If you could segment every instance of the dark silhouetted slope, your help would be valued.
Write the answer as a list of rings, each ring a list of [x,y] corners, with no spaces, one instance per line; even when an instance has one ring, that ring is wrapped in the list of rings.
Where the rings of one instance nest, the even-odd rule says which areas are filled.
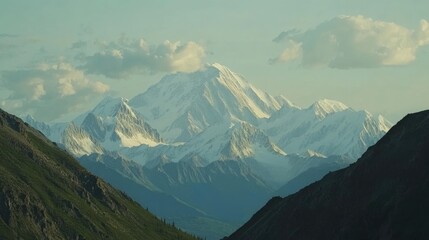
[[[332,240],[339,239],[428,239],[429,233],[429,111],[425,111],[408,115],[395,126],[379,141],[373,146],[354,164],[344,169],[329,174],[319,181],[286,198],[277,197],[272,199],[243,226],[230,236],[228,240],[245,239],[328,239]]]
[[[191,236],[159,220],[125,195],[83,169],[75,159],[52,143],[41,134],[24,123],[19,119],[0,110],[0,239],[151,239],[193,239]]]
[[[345,163],[329,162],[313,167],[308,169],[289,181],[277,190],[272,196],[278,196],[285,197],[297,192],[301,189],[320,179],[329,172],[337,170],[342,168],[346,166]]]

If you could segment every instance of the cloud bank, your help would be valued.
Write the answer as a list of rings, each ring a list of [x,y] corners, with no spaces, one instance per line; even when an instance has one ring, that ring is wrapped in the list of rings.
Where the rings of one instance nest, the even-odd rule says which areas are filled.
[[[416,30],[409,29],[394,23],[375,20],[361,16],[339,16],[329,21],[322,23],[315,28],[304,32],[301,32],[295,29],[289,31],[283,32],[272,41],[277,42],[286,42],[289,46],[276,58],[270,59],[270,63],[288,62],[297,59],[301,59],[301,64],[305,67],[309,67],[326,66],[339,69],[358,68],[372,68],[386,66],[406,65],[412,62],[416,59],[416,53],[419,48],[429,44],[429,23],[425,20],[421,20],[419,28]]]
[[[94,81],[86,78],[83,72],[66,63],[60,63],[51,65],[45,64],[33,69],[29,69],[12,71],[6,71],[2,72],[0,83],[1,87],[9,90],[11,93],[9,97],[1,102],[1,107],[6,107],[11,111],[19,113],[31,113],[39,120],[49,121],[65,115],[71,112],[86,110],[88,102],[101,95],[109,90],[109,86],[99,81]]]
[[[203,65],[202,60],[205,55],[205,51],[203,47],[196,43],[191,41],[184,44],[177,42],[171,42],[167,40],[163,43],[158,45],[152,45],[148,43],[143,39],[135,40],[131,41],[122,39],[117,42],[105,43],[102,51],[98,52],[91,56],[86,57],[85,62],[81,69],[91,74],[98,74],[115,79],[122,79],[134,74],[147,73],[172,72],[176,71],[187,72],[192,72],[200,69]]]

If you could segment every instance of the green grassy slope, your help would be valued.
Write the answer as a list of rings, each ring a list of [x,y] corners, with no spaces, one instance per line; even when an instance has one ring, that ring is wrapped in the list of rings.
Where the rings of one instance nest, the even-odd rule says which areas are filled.
[[[161,221],[122,193],[116,190],[100,179],[92,175],[82,168],[75,159],[52,143],[41,134],[28,126],[19,119],[0,110],[0,239],[148,239],[152,240],[161,239],[194,239],[193,237]]]

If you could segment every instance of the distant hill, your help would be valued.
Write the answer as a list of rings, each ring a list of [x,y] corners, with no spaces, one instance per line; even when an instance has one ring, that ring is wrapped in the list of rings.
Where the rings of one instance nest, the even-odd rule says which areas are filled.
[[[247,239],[346,239],[428,239],[429,231],[429,111],[422,112],[408,115],[395,126],[375,145],[369,148],[363,156],[354,164],[344,169],[330,173],[321,180],[286,198],[277,197],[272,199],[243,226],[230,236],[227,240]]]
[[[196,239],[191,236],[158,219],[122,193],[116,190],[99,178],[89,173],[81,167],[77,161],[46,138],[38,131],[33,129],[16,117],[5,112],[0,109],[0,239],[151,239]]]

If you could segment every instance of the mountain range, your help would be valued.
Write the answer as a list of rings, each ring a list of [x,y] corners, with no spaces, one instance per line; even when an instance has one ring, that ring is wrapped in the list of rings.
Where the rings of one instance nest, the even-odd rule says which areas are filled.
[[[243,222],[279,189],[292,189],[283,192],[295,191],[318,178],[305,177],[306,172],[317,169],[319,177],[331,170],[344,167],[352,163],[370,146],[379,140],[390,129],[391,124],[380,115],[375,116],[366,111],[357,111],[337,101],[323,99],[306,108],[299,107],[283,96],[273,96],[255,87],[238,74],[219,64],[212,64],[202,70],[191,73],[177,73],[168,75],[142,93],[131,99],[107,97],[92,109],[76,117],[73,121],[64,123],[42,123],[27,115],[26,121],[76,157],[91,171],[128,194],[142,205],[149,207],[167,219],[174,219],[184,229],[196,234],[207,221],[210,225],[201,229],[215,229],[203,234],[211,239],[218,239]],[[173,205],[184,211],[170,211],[166,215],[161,209],[171,209]],[[221,207],[230,209],[221,213]]]
[[[160,145],[176,147],[194,141],[202,134],[207,135],[197,141],[226,135],[231,137],[232,132],[227,129],[244,126],[248,129],[256,128],[272,142],[278,153],[294,153],[301,154],[310,150],[326,155],[346,155],[355,159],[387,132],[392,125],[380,115],[374,116],[366,111],[356,111],[337,101],[324,99],[316,102],[307,108],[301,108],[293,104],[283,96],[274,97],[245,81],[243,77],[219,64],[212,64],[204,70],[192,73],[179,73],[168,75],[144,92],[131,99],[107,97],[91,110],[79,116],[70,123],[51,124],[41,123],[29,116],[25,120],[38,129],[55,142],[62,143],[76,139],[88,139],[84,136],[77,136],[76,129],[71,129],[69,134],[64,132],[72,123],[90,136],[90,141],[110,151],[115,151],[143,146],[155,148]],[[251,156],[257,151],[247,148],[248,153],[240,152],[236,147],[233,157],[240,158]],[[95,146],[88,147],[87,141],[82,141],[82,149],[93,149],[92,153],[100,150]],[[83,154],[69,149],[70,152],[78,156]],[[218,150],[212,160],[218,160]]]
[[[429,110],[408,115],[396,125],[379,141],[367,150],[357,162],[344,169],[329,173],[323,179],[308,186],[296,193],[285,198],[277,197],[272,199],[243,226],[226,239],[230,240],[247,239],[396,239],[427,239],[429,232],[429,183],[428,179],[429,169],[428,151],[429,147]]]

